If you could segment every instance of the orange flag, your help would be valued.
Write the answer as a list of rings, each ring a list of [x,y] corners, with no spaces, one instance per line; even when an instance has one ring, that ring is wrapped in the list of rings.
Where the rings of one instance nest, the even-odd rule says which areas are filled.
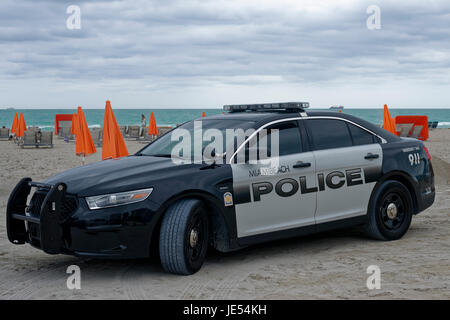
[[[16,136],[19,137],[24,137],[24,132],[27,130],[24,118],[22,112],[20,112],[20,114],[17,128],[16,132]]]
[[[155,117],[153,112],[151,112],[151,114],[149,124],[148,134],[151,135],[158,135],[158,131],[156,122]]]
[[[84,113],[81,107],[78,107],[76,126],[75,130],[76,134],[76,155],[85,157],[86,156],[95,153],[96,149],[90,132],[86,121]]]
[[[106,101],[103,128],[103,134],[102,157],[103,160],[111,158],[116,158],[128,156],[129,154],[124,140],[111,107],[110,101]]]
[[[70,132],[70,134],[75,135],[76,135],[76,131],[77,125],[76,121],[77,119],[77,114],[75,113],[73,113],[72,118]]]
[[[11,133],[15,133],[17,129],[19,120],[17,112],[16,111],[13,122],[11,129]]]
[[[384,105],[383,123],[383,128],[388,131],[394,134],[396,134],[396,130],[395,121],[393,118],[391,118],[389,110],[387,106],[388,105]]]

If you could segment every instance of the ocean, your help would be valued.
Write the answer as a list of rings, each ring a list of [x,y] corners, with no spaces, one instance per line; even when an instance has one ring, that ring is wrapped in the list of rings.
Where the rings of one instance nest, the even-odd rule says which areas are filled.
[[[201,117],[203,110],[207,116],[221,114],[222,109],[122,109],[114,109],[114,113],[119,125],[140,125],[141,114],[145,115],[148,123],[150,116],[150,112],[153,110],[157,124],[161,126],[166,125],[173,126],[183,122]],[[43,130],[54,131],[54,124],[55,114],[72,114],[77,110],[63,109],[30,109],[22,110],[18,109],[12,110],[6,110],[4,109],[0,111],[0,127],[4,126],[10,128],[12,124],[15,112],[23,112],[24,118],[27,126],[38,126]],[[427,115],[430,121],[439,121],[439,128],[450,128],[450,109],[390,109],[390,113],[392,117],[399,115]],[[378,109],[344,109],[344,112],[361,118],[376,124],[381,124],[383,121],[383,108]],[[85,113],[86,118],[89,127],[101,127],[103,123],[104,109],[83,109]],[[310,109],[314,111],[320,109]]]

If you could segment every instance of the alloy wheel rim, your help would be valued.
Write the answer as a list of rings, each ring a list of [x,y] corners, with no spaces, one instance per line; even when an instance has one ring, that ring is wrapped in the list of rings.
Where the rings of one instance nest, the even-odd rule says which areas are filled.
[[[381,219],[384,226],[389,230],[395,231],[399,229],[403,224],[405,220],[406,214],[405,215],[406,210],[405,203],[401,196],[397,193],[391,192],[386,195],[383,199],[380,209],[381,213]]]

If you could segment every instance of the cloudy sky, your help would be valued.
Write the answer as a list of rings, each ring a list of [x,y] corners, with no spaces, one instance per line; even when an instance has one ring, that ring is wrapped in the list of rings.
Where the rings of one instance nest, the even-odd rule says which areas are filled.
[[[219,107],[224,104],[281,101],[309,101],[315,108],[339,104],[349,107],[380,107],[385,103],[397,108],[418,107],[450,107],[450,0],[359,1],[355,0],[159,0],[87,1],[41,0],[0,0],[0,107],[69,108],[79,105],[89,108],[103,108],[105,99],[111,99],[115,108],[166,107]],[[381,11],[381,30],[367,29],[367,7],[377,4]],[[71,4],[81,8],[81,29],[68,29],[66,23],[70,15],[66,11]]]

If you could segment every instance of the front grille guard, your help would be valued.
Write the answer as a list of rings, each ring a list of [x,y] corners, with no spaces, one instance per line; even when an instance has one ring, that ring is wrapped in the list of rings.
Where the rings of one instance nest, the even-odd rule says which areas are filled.
[[[32,178],[23,178],[15,187],[9,198],[7,206],[7,233],[9,241],[15,244],[23,244],[27,242],[28,237],[25,222],[35,223],[39,225],[40,237],[40,246],[43,251],[50,254],[57,254],[61,252],[63,247],[63,231],[60,222],[63,202],[67,187],[64,183],[50,184],[32,182]],[[27,199],[32,187],[36,188],[49,190],[40,208],[40,217],[34,217],[27,215],[26,211],[27,205]]]

